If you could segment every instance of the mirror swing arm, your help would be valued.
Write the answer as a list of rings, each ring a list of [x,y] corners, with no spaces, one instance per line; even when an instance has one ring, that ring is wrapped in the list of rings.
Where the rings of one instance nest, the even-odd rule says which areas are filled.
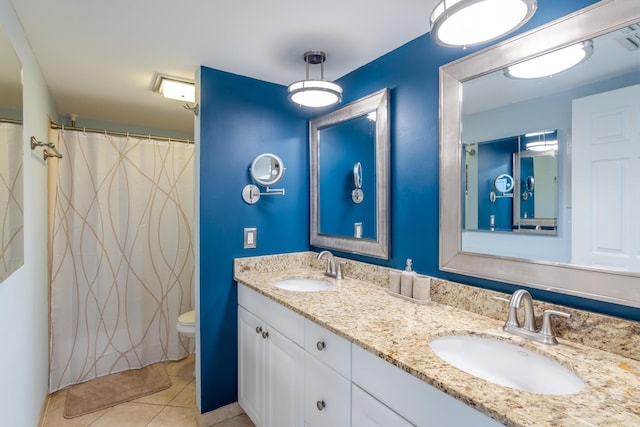
[[[273,189],[269,187],[266,187],[263,193],[258,186],[254,184],[247,184],[242,191],[242,196],[244,201],[249,204],[254,204],[258,202],[261,196],[281,195],[284,196],[285,194],[285,189]]]

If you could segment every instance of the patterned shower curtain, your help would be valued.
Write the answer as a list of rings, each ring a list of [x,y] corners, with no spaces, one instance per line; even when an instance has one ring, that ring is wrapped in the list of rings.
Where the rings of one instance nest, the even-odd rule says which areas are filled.
[[[194,271],[193,248],[193,144],[160,141],[65,130],[59,133],[59,149],[64,156],[58,165],[58,170],[51,254],[51,310],[50,391],[116,372],[142,367],[155,362],[183,358],[191,349],[192,343],[177,333],[175,326],[179,314],[192,309]]]

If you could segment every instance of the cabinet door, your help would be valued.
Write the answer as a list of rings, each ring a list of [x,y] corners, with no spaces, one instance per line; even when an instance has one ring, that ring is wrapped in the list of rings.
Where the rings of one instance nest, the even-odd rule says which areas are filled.
[[[238,307],[238,402],[247,414],[256,425],[262,425],[262,415],[264,406],[263,402],[264,396],[263,390],[264,386],[263,381],[263,352],[264,342],[261,333],[264,327],[259,319],[241,307]]]
[[[343,426],[350,426],[351,399],[350,393],[351,383],[332,369],[309,354],[305,352],[304,361],[304,412],[305,426],[312,427]]]
[[[411,427],[413,425],[358,387],[354,385],[352,387],[352,427]]]
[[[303,350],[283,335],[267,326],[264,336],[265,344],[264,362],[265,366],[265,386],[264,390],[265,406],[265,412],[264,427],[301,427],[303,422],[302,402],[303,378]]]
[[[283,335],[274,329],[267,329],[265,339],[265,353],[264,357],[265,367],[265,387],[264,391],[265,405],[265,427],[298,427],[302,425],[302,376],[303,350]]]

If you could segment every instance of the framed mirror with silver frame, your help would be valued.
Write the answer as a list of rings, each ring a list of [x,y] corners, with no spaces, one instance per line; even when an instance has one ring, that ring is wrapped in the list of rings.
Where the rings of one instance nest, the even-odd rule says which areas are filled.
[[[310,121],[309,126],[310,162],[310,245],[324,248],[385,259],[389,259],[389,154],[390,150],[389,107],[389,89],[384,89],[353,102],[337,110]],[[356,126],[367,122],[371,123],[373,129],[367,156],[371,156],[371,172],[364,160],[359,166],[350,160],[330,158],[325,150],[331,138],[331,144],[338,147],[332,151],[343,158],[355,142],[353,138],[353,132]],[[337,205],[362,209],[367,209],[367,217],[372,219],[363,223],[359,220],[345,219],[337,213]],[[343,172],[345,179],[330,173],[329,168],[343,160],[350,162]],[[328,188],[343,186],[344,180],[344,191],[340,188],[342,195],[334,199],[323,195]],[[358,231],[351,234],[338,232],[328,225],[340,222],[340,227]],[[367,195],[363,198],[367,179],[371,179],[376,188],[366,191]],[[328,219],[328,215],[321,212],[331,212],[332,217]],[[363,180],[362,169],[367,171]],[[354,198],[353,190],[359,190]],[[348,127],[350,131],[342,131]]]
[[[22,65],[5,31],[0,27],[0,89],[0,237],[0,283],[24,264],[24,246],[23,157],[23,102]]]
[[[635,33],[640,23],[640,11],[637,0],[611,0],[600,2],[535,29],[441,67],[440,76],[440,242],[439,266],[442,270],[470,276],[499,281],[633,307],[640,307],[640,272],[632,270],[576,261],[572,252],[568,259],[552,260],[523,255],[499,255],[463,245],[462,214],[464,173],[462,159],[466,133],[470,127],[465,111],[473,84],[494,75],[501,75],[507,67],[586,40],[593,40],[594,55],[581,66],[588,66],[600,52],[609,52],[613,49],[599,49],[598,44],[608,36],[624,39],[626,33]],[[576,155],[582,155],[583,150],[577,150],[575,146],[588,138],[576,135],[575,121],[576,99],[568,103],[569,126],[559,129],[560,136],[564,139],[563,148],[559,150],[559,165],[564,165],[559,177],[562,206],[559,213],[558,236],[539,236],[509,232],[509,238],[521,238],[528,242],[555,242],[564,237],[568,237],[570,249],[575,250],[577,237],[583,238],[585,231],[579,224],[588,223],[591,213],[589,209],[577,209],[575,191],[590,193],[594,185],[604,188],[623,188],[601,178],[621,177],[621,173],[602,173],[597,180],[585,175],[579,180],[577,173],[586,173],[591,168],[576,164]],[[629,127],[638,125],[640,117],[608,121],[618,123],[625,129],[625,135],[640,134]],[[554,84],[561,80],[561,72],[550,79],[545,77],[536,81],[532,97],[539,96],[543,84]],[[517,120],[496,119],[505,134],[520,134],[527,130],[510,128]],[[512,92],[504,87],[497,92],[487,87],[488,94],[475,100],[484,104],[498,93],[506,94]],[[635,245],[640,242],[640,231],[636,228],[625,231]],[[636,193],[622,195],[623,200],[638,200],[637,185],[625,186]],[[508,233],[484,233],[489,236],[491,245]],[[637,78],[640,74],[637,58],[631,72],[625,73]],[[539,113],[528,116],[530,126],[540,129],[540,123],[534,123]],[[552,105],[548,103],[537,107],[539,112]],[[636,253],[633,262],[637,261],[640,247],[630,251]],[[609,68],[622,61],[608,61]],[[640,88],[638,83],[630,83],[629,88]],[[584,240],[576,246],[590,247]],[[511,242],[510,247],[533,246],[525,244],[515,245]],[[482,135],[478,140],[493,139]],[[627,99],[640,98],[627,95]],[[630,172],[639,167],[629,167]],[[563,189],[562,185],[574,184]]]

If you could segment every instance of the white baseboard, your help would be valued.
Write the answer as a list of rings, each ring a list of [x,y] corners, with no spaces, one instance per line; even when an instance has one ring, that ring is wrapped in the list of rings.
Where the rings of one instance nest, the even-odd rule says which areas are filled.
[[[238,403],[239,402],[235,402],[216,409],[203,414],[199,414],[199,423],[200,427],[209,427],[236,416],[240,415],[244,413],[244,411]]]
[[[48,408],[50,401],[50,396],[51,395],[47,394],[43,402],[43,404],[40,411],[40,414],[38,422],[38,427],[42,427],[44,424],[45,418]]]

